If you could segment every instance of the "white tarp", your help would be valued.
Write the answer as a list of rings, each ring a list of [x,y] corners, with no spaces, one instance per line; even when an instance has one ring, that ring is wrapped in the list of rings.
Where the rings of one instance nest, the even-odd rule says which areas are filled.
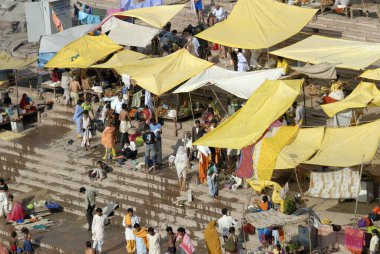
[[[81,37],[86,34],[94,30],[96,26],[95,24],[88,24],[86,25],[82,25],[70,28],[58,33],[50,35],[42,36],[41,40],[40,41],[39,53],[44,53],[57,52],[70,43]]]
[[[152,38],[159,32],[159,29],[153,28],[137,25],[120,20],[115,17],[113,17],[108,20],[102,25],[102,33],[105,33],[109,31],[108,37],[118,44],[128,46],[142,47],[146,47],[150,43]]]
[[[255,90],[258,89],[265,80],[276,80],[281,76],[283,69],[272,69],[250,72],[239,72],[227,70],[223,68],[216,66],[212,66],[203,72],[194,77],[189,80],[184,84],[174,91],[174,93],[181,93],[190,92],[210,84],[214,85],[236,96],[244,99],[248,99]]]

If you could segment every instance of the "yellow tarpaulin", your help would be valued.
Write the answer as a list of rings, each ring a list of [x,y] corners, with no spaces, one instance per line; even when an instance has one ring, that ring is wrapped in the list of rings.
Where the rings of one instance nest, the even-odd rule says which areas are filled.
[[[294,141],[290,144],[284,147],[281,151],[277,158],[275,169],[282,169],[295,168],[299,164],[304,161],[308,160],[319,148],[322,142],[324,134],[324,127],[318,127],[314,128],[306,128],[300,129]]]
[[[22,69],[26,67],[35,62],[39,58],[37,57],[26,58],[22,59],[13,57],[5,52],[6,51],[0,51],[0,70],[17,70]]]
[[[118,12],[113,14],[115,16],[121,16],[132,17],[137,18],[157,28],[161,28],[166,25],[166,23],[170,21],[173,17],[185,7],[185,4],[181,4],[177,5],[172,5],[158,6],[143,8],[134,9],[122,12]]]
[[[377,90],[376,84],[367,82],[361,82],[352,92],[352,93],[342,100],[337,102],[321,105],[321,107],[326,114],[330,117],[332,117],[336,114],[346,109],[359,108],[363,108],[369,106],[380,106],[380,92],[378,88]]]
[[[110,54],[118,50],[122,49],[122,47],[116,44],[110,39],[106,35],[94,36],[90,36],[86,35],[67,45],[58,52],[44,67],[49,68],[87,68],[96,62],[100,60]]]
[[[380,43],[354,41],[332,38],[321,36],[313,35],[301,41],[284,48],[269,53],[287,58],[309,63],[317,64],[325,62],[336,65],[337,67],[358,70],[364,69],[379,59],[380,59]]]
[[[126,49],[115,54],[106,62],[102,64],[94,65],[90,66],[93,68],[107,68],[111,69],[117,67],[121,67],[127,64],[127,63],[142,59],[149,57],[145,55],[144,54],[129,50]]]
[[[237,112],[215,129],[196,141],[193,145],[197,145],[224,148],[240,149],[256,142],[263,134],[268,127],[276,120],[287,111],[299,94],[303,80],[267,80],[254,92],[244,106]]]
[[[213,65],[212,63],[201,59],[192,55],[184,48],[164,57],[154,58],[148,58],[132,62],[120,67],[113,68],[120,74],[126,74],[136,81],[138,85],[156,95],[160,95],[168,91],[188,79],[198,74]]]
[[[249,49],[255,49],[268,48],[287,39],[296,34],[313,18],[317,11],[313,9],[307,9],[285,4],[272,0],[238,0],[231,13],[226,20],[216,24],[208,29],[196,35],[197,37],[223,45],[233,47]]]
[[[279,127],[275,134],[271,137],[266,137],[262,139],[259,150],[257,146],[255,147],[253,155],[253,161],[256,175],[256,179],[270,181],[271,179],[278,155],[283,148],[294,140],[299,130],[299,126],[282,126],[284,127]]]
[[[378,148],[380,133],[380,119],[374,122],[353,127],[341,128],[326,128],[325,135],[318,152],[313,158],[302,163],[309,164],[341,167],[349,167],[363,163],[367,164],[370,163]]]
[[[367,70],[360,75],[359,77],[373,80],[380,80],[380,68],[376,68],[378,69],[373,69]]]
[[[281,187],[278,183],[271,181],[258,180],[250,179],[251,180],[247,180],[247,182],[255,191],[260,192],[266,188],[266,187],[271,188],[273,189],[272,198],[272,202],[277,203],[275,204],[280,204],[281,208],[281,211],[283,211],[284,201],[281,197],[281,192],[282,188]]]

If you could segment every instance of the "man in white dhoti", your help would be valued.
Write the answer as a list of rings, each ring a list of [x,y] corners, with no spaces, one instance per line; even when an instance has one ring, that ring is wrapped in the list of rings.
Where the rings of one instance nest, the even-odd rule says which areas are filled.
[[[99,254],[100,253],[102,252],[102,247],[104,243],[104,227],[108,222],[107,216],[102,214],[102,210],[101,208],[97,208],[95,212],[97,212],[96,213],[93,219],[92,226],[92,232],[93,248],[97,250]]]
[[[136,247],[136,242],[135,237],[133,233],[133,227],[135,224],[139,224],[139,219],[138,217],[134,215],[134,212],[132,208],[128,208],[128,212],[125,216],[122,224],[125,228],[125,232],[126,246],[127,254],[130,254],[135,253]]]

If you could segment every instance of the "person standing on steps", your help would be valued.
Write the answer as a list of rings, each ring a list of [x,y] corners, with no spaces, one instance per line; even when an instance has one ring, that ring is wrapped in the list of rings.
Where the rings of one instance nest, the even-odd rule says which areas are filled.
[[[148,233],[147,237],[149,249],[149,254],[160,254],[160,235],[157,233],[153,231],[155,230],[151,227],[148,228]]]
[[[85,198],[86,216],[89,228],[88,227],[88,231],[92,231],[93,213],[94,210],[96,205],[96,199],[97,193],[95,190],[89,189],[84,188],[86,187],[81,187],[79,191],[81,194],[85,194]]]
[[[150,126],[150,131],[152,131],[155,135],[155,150],[157,163],[159,166],[162,162],[162,145],[161,140],[162,128],[161,124],[157,123],[156,119],[153,117],[150,122],[151,122],[149,126]]]
[[[91,241],[86,241],[86,247],[84,251],[84,254],[96,254],[96,250],[93,248],[92,247]]]
[[[227,208],[223,208],[222,211],[222,215],[223,215],[217,222],[220,232],[222,232],[222,235],[225,243],[227,239],[230,233],[229,234],[229,229],[232,227],[237,225],[237,223],[233,217],[228,215],[228,210]]]
[[[156,139],[155,135],[150,129],[149,125],[146,125],[145,127],[145,131],[143,135],[143,139],[145,143],[146,148],[145,155],[145,168],[146,172],[150,172],[153,168],[153,173],[155,173],[156,165],[156,154],[155,145]],[[149,163],[150,157],[152,157],[153,165],[152,167],[149,167]]]
[[[102,247],[104,243],[104,227],[108,222],[107,216],[102,213],[103,212],[101,208],[97,208],[95,212],[96,212],[92,224],[92,232],[93,248],[98,251],[99,254],[102,252]]]
[[[139,219],[140,218],[135,215],[134,214],[133,208],[128,208],[127,213],[124,217],[123,224],[122,224],[125,228],[125,232],[126,246],[127,254],[134,254],[136,250],[136,242],[135,237],[133,233],[133,226],[140,223]]]
[[[172,227],[168,226],[166,229],[167,234],[168,248],[167,253],[170,254],[176,254],[176,236],[173,231]]]

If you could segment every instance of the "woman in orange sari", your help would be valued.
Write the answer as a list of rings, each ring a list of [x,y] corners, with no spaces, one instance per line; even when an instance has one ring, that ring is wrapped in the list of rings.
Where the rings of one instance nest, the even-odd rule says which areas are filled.
[[[217,233],[216,226],[216,221],[214,220],[210,222],[209,223],[204,232],[204,238],[206,242],[206,246],[207,248],[208,254],[222,254],[222,250],[218,232]]]
[[[207,171],[209,167],[209,165],[211,154],[209,147],[203,146],[197,146],[198,151],[199,167],[199,179],[200,183],[203,183],[207,182]]]
[[[111,123],[103,130],[101,141],[102,145],[104,145],[105,149],[105,154],[103,158],[103,160],[111,160],[111,159],[116,157],[116,153],[114,148],[115,144],[115,133],[116,129],[113,123]]]

